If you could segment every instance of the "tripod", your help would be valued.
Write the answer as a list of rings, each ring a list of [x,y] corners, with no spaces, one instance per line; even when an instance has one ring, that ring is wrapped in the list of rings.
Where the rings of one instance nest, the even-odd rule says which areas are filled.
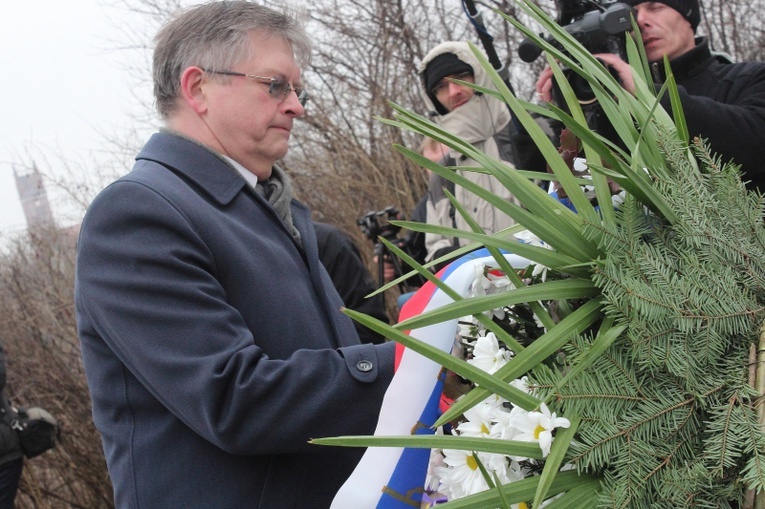
[[[377,260],[377,275],[378,287],[382,287],[385,283],[385,264],[390,263],[394,268],[393,280],[404,274],[402,267],[402,263],[399,257],[393,254],[385,244],[376,239],[374,246],[374,253]],[[406,280],[397,284],[402,293],[407,293],[416,290],[417,286],[413,286]],[[394,237],[395,238],[385,238],[403,249],[402,240]]]

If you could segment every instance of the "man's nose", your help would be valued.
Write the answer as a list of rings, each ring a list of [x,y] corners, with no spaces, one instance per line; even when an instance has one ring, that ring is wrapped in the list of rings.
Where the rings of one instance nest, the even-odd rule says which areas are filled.
[[[450,81],[448,83],[448,91],[450,95],[456,94],[464,91],[464,86],[454,82]]]
[[[286,109],[286,113],[290,113],[298,117],[304,114],[305,108],[301,103],[297,95],[293,89],[283,101],[282,104]]]
[[[640,10],[635,13],[636,22],[639,27],[643,26],[647,26],[649,23],[649,15],[644,10]]]

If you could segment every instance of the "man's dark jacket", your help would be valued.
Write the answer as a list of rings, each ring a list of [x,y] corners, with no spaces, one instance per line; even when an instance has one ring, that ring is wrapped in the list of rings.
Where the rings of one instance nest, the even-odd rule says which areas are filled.
[[[765,62],[750,62],[732,63],[711,53],[706,38],[698,38],[696,47],[671,62],[672,71],[676,79],[690,135],[707,139],[713,152],[721,156],[724,161],[732,160],[742,166],[743,180],[751,182],[746,185],[751,189],[757,188],[765,194],[765,83]],[[663,83],[662,63],[652,64],[655,81]],[[670,100],[667,96],[662,99],[663,107],[671,112]]]
[[[15,414],[5,396],[6,372],[5,353],[1,344],[0,347],[0,466],[23,457],[23,455],[17,431],[11,428],[11,424],[15,417]]]
[[[361,257],[358,248],[349,235],[337,227],[326,223],[314,222],[314,226],[318,247],[318,255],[322,264],[326,269],[334,285],[347,308],[369,315],[388,324],[388,318],[385,306],[384,294],[381,293],[369,298],[366,297],[377,289],[375,284]],[[354,325],[362,342],[378,344],[385,341],[385,337],[354,321]]]
[[[361,450],[309,445],[311,437],[373,433],[383,395],[393,375],[393,343],[379,345],[361,344],[350,320],[340,312],[342,303],[319,259],[309,210],[293,200],[290,211],[303,242],[297,243],[269,203],[248,186],[242,177],[216,154],[192,142],[167,133],[154,134],[138,157],[132,172],[106,188],[93,202],[81,226],[75,295],[83,359],[93,404],[93,420],[100,431],[118,508],[325,508],[360,458]]]

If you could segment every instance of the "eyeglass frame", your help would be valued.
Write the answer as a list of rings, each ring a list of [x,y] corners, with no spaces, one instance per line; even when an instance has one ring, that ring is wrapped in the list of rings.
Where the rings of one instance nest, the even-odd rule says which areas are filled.
[[[282,103],[293,90],[296,94],[301,106],[305,106],[310,97],[306,89],[293,87],[290,83],[283,79],[274,77],[268,77],[231,71],[223,71],[211,70],[200,68],[205,73],[229,76],[243,77],[269,85],[268,94]]]
[[[462,81],[469,82],[471,81],[463,78],[469,77],[475,80],[473,72],[469,71],[465,71],[452,75],[446,76],[437,83],[432,87],[431,92],[433,95],[437,95],[441,90],[445,90],[449,84],[459,84],[449,80],[456,79]]]

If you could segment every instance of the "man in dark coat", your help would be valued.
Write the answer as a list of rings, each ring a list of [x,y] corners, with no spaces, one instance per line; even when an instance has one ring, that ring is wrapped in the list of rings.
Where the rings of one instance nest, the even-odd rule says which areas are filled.
[[[665,81],[662,59],[667,55],[677,84],[690,135],[707,140],[713,152],[740,165],[747,187],[765,192],[765,145],[761,141],[765,128],[765,63],[759,62],[732,63],[722,56],[711,53],[707,38],[694,36],[701,18],[698,0],[668,0],[653,2],[638,0],[621,0],[634,7],[638,26],[654,76],[654,81],[658,84]],[[630,66],[614,54],[598,54],[600,59],[617,71],[625,89],[635,91]],[[550,101],[552,88],[551,71],[546,68],[537,83],[537,91],[543,99]],[[664,108],[671,112],[669,98],[666,94],[661,100]]]
[[[363,262],[358,248],[349,235],[339,228],[326,223],[314,222],[318,248],[318,255],[321,262],[327,271],[335,287],[347,308],[372,316],[387,324],[388,320],[385,304],[384,294],[380,293],[372,297],[366,297],[377,289],[369,272]],[[362,342],[378,344],[384,342],[386,338],[357,322],[353,322]]]
[[[89,208],[81,227],[75,293],[78,328],[96,425],[101,435],[118,508],[324,508],[360,460],[362,450],[309,445],[311,437],[373,433],[382,400],[393,374],[394,343],[361,344],[350,319],[341,313],[342,302],[320,260],[309,210],[291,198],[289,180],[275,162],[285,156],[294,121],[305,112],[300,68],[307,65],[310,47],[302,24],[292,17],[253,2],[233,1],[203,4],[184,11],[159,30],[154,53],[155,101],[166,128],[149,139],[131,172],[102,191]]]
[[[13,509],[14,503],[23,467],[23,453],[20,445],[17,431],[11,428],[11,424],[15,416],[5,396],[6,372],[5,353],[0,343],[0,509]]]

